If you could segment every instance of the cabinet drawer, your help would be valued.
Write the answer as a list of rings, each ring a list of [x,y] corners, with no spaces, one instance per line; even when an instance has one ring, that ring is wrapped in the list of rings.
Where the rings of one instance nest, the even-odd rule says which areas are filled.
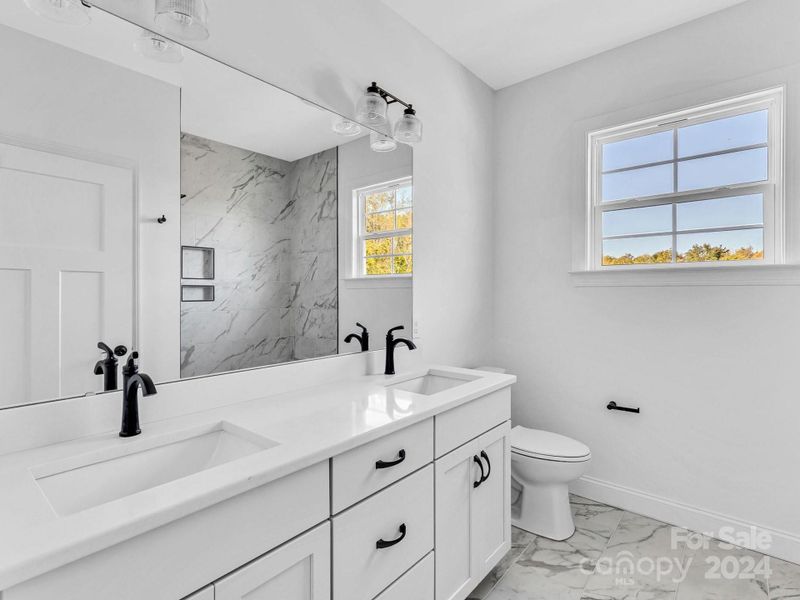
[[[428,419],[332,458],[332,513],[337,513],[422,467],[433,460],[433,419]]]
[[[432,552],[383,592],[374,600],[434,600],[434,553]]]
[[[254,561],[216,582],[214,586],[216,600],[262,600],[290,598],[309,600],[330,600],[330,526],[327,522]]]
[[[510,388],[504,388],[445,412],[435,417],[435,457],[438,458],[500,424],[505,421],[510,420]]]
[[[333,600],[370,600],[434,548],[433,499],[433,464],[421,470],[333,518]],[[390,543],[389,547],[378,547],[379,542]]]

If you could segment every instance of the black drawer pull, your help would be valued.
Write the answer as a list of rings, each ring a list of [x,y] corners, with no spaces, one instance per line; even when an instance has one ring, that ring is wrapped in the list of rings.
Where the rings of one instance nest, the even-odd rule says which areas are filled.
[[[398,459],[391,461],[387,461],[379,460],[375,463],[376,469],[383,469],[395,466],[401,463],[405,460],[406,456],[405,450],[401,449],[398,453]]]
[[[479,457],[476,455],[473,456],[473,461],[478,464],[481,473],[480,478],[478,481],[473,482],[473,487],[476,488],[485,480],[483,464]]]
[[[487,469],[488,469],[485,475],[486,476],[482,476],[481,483],[489,479],[491,472],[491,463],[487,454],[485,451],[481,451],[481,452],[480,456],[486,461],[487,465]]]
[[[380,538],[376,543],[376,548],[381,549],[388,548],[397,544],[401,542],[405,538],[406,534],[406,526],[404,522],[399,527],[400,536],[392,540],[387,541]]]

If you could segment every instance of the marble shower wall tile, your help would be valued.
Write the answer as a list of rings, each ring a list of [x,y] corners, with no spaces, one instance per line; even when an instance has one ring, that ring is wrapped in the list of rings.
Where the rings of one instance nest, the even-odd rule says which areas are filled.
[[[215,247],[215,302],[181,304],[181,374],[185,377],[265,365],[338,353],[337,196],[337,148],[328,150],[291,163],[184,133],[182,137],[181,185],[182,189],[181,232],[182,244]]]

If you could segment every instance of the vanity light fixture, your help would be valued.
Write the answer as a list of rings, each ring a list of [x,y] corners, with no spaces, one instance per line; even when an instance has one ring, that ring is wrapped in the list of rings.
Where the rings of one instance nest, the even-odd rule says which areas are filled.
[[[208,11],[204,0],[156,0],[155,9],[155,22],[161,32],[169,36],[185,40],[204,40],[209,38],[208,24]]]
[[[378,152],[389,152],[394,151],[397,147],[397,141],[390,136],[373,130],[370,134],[370,146],[373,151]]]
[[[356,108],[357,118],[363,123],[386,133],[371,133],[371,145],[373,150],[385,152],[395,149],[396,143],[390,148],[392,142],[398,141],[408,144],[416,143],[422,141],[422,122],[416,115],[416,111],[413,106],[379,86],[373,81],[358,101]],[[388,114],[388,106],[394,103],[402,104],[405,108],[403,115],[393,127],[389,126]]]
[[[360,134],[363,128],[356,122],[346,118],[336,116],[333,121],[332,128],[334,132],[345,137],[352,137]]]
[[[398,141],[409,144],[420,142],[422,139],[422,121],[416,116],[416,112],[410,103],[405,110],[403,116],[395,123],[394,136]]]
[[[82,0],[24,0],[28,8],[36,14],[41,17],[64,24],[75,25],[87,25],[91,20],[89,13],[90,5]]]
[[[141,34],[134,43],[134,48],[142,55],[146,57],[160,62],[169,63],[178,63],[183,61],[184,57],[182,47],[175,43],[153,32],[146,30],[142,30]]]

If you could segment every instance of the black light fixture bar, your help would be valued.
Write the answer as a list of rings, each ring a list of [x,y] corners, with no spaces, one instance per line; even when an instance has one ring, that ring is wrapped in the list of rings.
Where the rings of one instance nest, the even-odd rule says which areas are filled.
[[[399,103],[404,106],[408,109],[413,110],[412,104],[408,103],[391,93],[377,85],[377,83],[373,81],[371,85],[367,89],[368,92],[373,92],[377,93],[389,104],[395,103]]]

